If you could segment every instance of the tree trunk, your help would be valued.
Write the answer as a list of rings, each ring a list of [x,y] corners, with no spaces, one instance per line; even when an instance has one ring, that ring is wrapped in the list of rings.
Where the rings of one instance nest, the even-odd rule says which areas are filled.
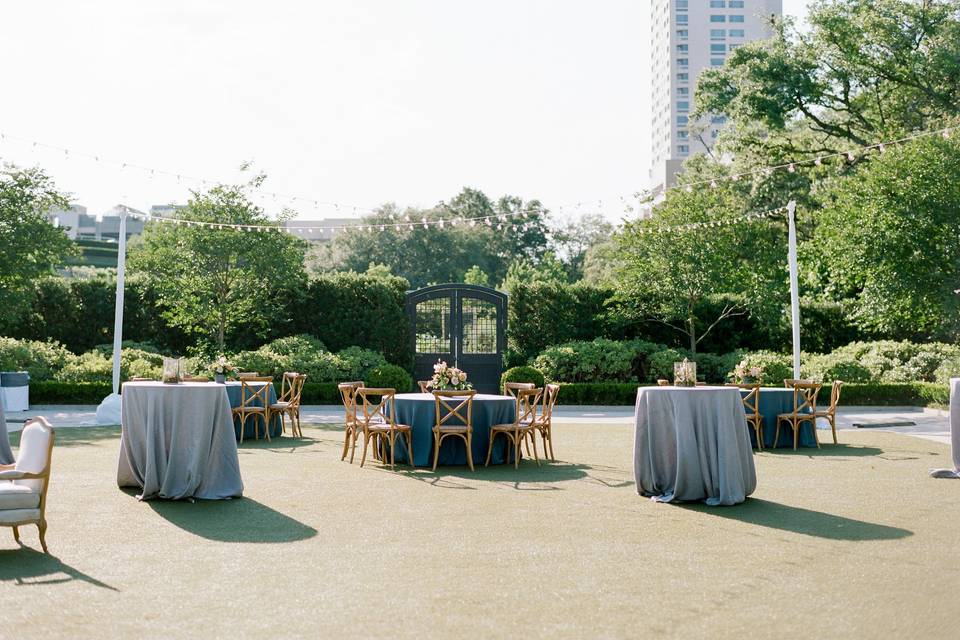
[[[695,322],[695,318],[689,316],[686,321],[687,327],[687,331],[690,341],[690,349],[691,353],[695,355],[697,350],[697,342]]]
[[[218,349],[220,354],[224,353],[225,331],[225,318],[222,312],[218,316]]]

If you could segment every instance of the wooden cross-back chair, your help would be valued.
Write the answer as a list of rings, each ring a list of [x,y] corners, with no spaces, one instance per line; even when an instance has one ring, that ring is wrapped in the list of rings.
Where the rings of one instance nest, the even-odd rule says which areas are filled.
[[[812,384],[812,380],[806,379],[784,379],[784,388],[792,388],[798,384]]]
[[[831,426],[833,440],[833,444],[837,444],[836,426],[836,412],[841,393],[841,389],[843,385],[843,381],[835,380],[832,384],[831,390],[830,403],[828,407],[825,411],[815,411],[815,416],[818,418],[822,417],[827,419]]]
[[[459,391],[455,390],[434,390],[433,394],[435,401],[435,426],[433,427],[434,443],[433,470],[437,467],[440,447],[444,438],[451,436],[463,439],[466,445],[467,459],[470,470],[474,470],[472,454],[472,405],[476,392],[472,390]]]
[[[260,377],[258,372],[239,372],[238,375],[238,379],[243,379],[256,378]]]
[[[357,439],[362,430],[357,415],[357,390],[365,385],[363,381],[352,381],[338,384],[340,394],[345,413],[344,422],[345,429],[343,450],[341,460],[345,460],[348,449],[350,450],[350,463],[352,464],[354,457]]]
[[[421,381],[418,381],[418,386],[421,393],[430,393],[432,388],[428,387],[432,380],[425,380]]]
[[[485,466],[489,466],[491,458],[493,444],[496,436],[502,434],[509,440],[513,448],[515,468],[518,468],[521,442],[525,442],[529,435],[533,445],[533,454],[538,466],[540,465],[535,438],[532,435],[537,415],[537,409],[539,400],[544,391],[530,384],[528,388],[516,388],[517,408],[515,421],[510,424],[501,424],[491,427]],[[506,457],[506,462],[509,462],[509,452]]]
[[[280,415],[282,431],[285,431],[285,415],[291,419],[291,434],[295,437],[302,437],[302,432],[300,426],[300,400],[304,384],[307,376],[296,372],[285,372],[283,375],[280,395],[275,403],[270,404],[268,414],[268,424],[275,415]]]
[[[529,434],[531,442],[535,437],[536,432],[540,434],[542,441],[544,453],[551,461],[555,461],[552,433],[552,412],[556,403],[560,388],[559,384],[546,384],[540,398],[539,409],[532,422],[533,429]]]
[[[55,440],[54,429],[44,417],[28,419],[21,433],[19,449],[15,463],[0,465],[0,526],[12,527],[15,541],[20,543],[19,527],[32,524],[37,526],[41,545],[44,553],[48,553],[45,537],[47,526],[45,515],[46,498],[50,475],[52,452]]]
[[[232,410],[234,418],[239,419],[240,427],[240,443],[243,443],[247,418],[252,417],[254,426],[255,439],[259,439],[259,423],[263,422],[266,439],[270,442],[269,423],[269,394],[273,379],[269,377],[248,377],[240,379],[241,387],[241,400],[240,405]],[[250,383],[259,383],[255,385]]]
[[[376,448],[380,449],[384,443],[388,443],[390,452],[390,468],[394,469],[396,444],[396,438],[398,434],[405,436],[408,458],[410,466],[414,466],[414,461],[412,445],[412,429],[410,425],[397,424],[395,420],[396,404],[395,400],[396,390],[392,388],[376,388],[358,387],[355,394],[360,397],[361,414],[357,418],[364,437],[364,441],[360,467],[364,465],[369,443],[371,439],[375,440]],[[381,460],[385,452],[381,450]]]
[[[513,382],[504,382],[503,389],[504,395],[509,395],[519,400],[519,392],[522,390],[527,390],[536,388],[535,383]]]
[[[736,385],[739,389],[749,391],[742,399],[748,426],[752,427],[754,431],[758,449],[763,451],[763,418],[759,411],[759,404],[761,384],[744,384],[740,385]]]
[[[787,422],[793,430],[793,449],[797,449],[799,432],[804,422],[810,422],[818,449],[820,445],[816,432],[816,406],[817,396],[821,388],[821,384],[813,383],[795,383],[793,387],[793,412],[778,415],[774,443],[775,447],[778,441],[781,422]]]

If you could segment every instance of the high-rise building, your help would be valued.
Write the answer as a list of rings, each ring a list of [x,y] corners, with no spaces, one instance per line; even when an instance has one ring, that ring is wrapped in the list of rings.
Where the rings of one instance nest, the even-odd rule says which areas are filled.
[[[771,17],[782,14],[782,0],[651,0],[651,126],[652,140],[651,185],[655,195],[675,183],[677,173],[686,158],[711,147],[725,121],[723,114],[712,114],[706,122],[698,123],[705,128],[698,136],[691,132],[689,115],[693,107],[693,95],[700,72],[708,68],[722,66],[729,53],[748,41],[771,37]]]

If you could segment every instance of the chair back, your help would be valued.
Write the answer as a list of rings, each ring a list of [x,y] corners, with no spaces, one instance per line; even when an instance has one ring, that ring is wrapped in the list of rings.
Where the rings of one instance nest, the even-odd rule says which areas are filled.
[[[439,429],[445,426],[465,426],[472,430],[472,403],[476,392],[472,390],[459,391],[455,390],[434,390],[433,394],[435,401],[435,413],[436,419],[435,428]]]
[[[822,386],[817,383],[797,383],[792,386],[794,391],[793,398],[793,414],[808,413],[812,413],[816,411],[816,406],[817,396]]]
[[[515,398],[519,399],[519,391],[526,390],[535,389],[536,387],[535,383],[512,382],[505,382],[503,386],[504,395],[509,395]]]
[[[288,402],[290,407],[299,408],[302,394],[307,375],[297,373],[291,384],[291,390]]]
[[[544,389],[537,388],[531,384],[530,388],[522,388],[517,390],[517,407],[515,424],[536,422],[540,397],[544,394]]]
[[[260,376],[259,375],[258,372],[240,372],[238,375],[238,379],[252,378],[256,378]]]
[[[294,372],[284,372],[281,381],[281,391],[277,399],[277,402],[288,402],[292,393],[295,381],[298,374]]]
[[[248,377],[240,380],[241,386],[241,401],[239,409],[247,409],[257,407],[267,407],[269,403],[269,393],[273,379],[270,377]],[[263,383],[255,385],[250,383]]]
[[[813,380],[805,379],[784,379],[783,382],[785,388],[792,388],[798,384],[811,384]]]
[[[384,422],[393,425],[394,421],[396,389],[392,388],[376,388],[356,387],[356,393],[361,399],[362,414],[356,418],[360,424],[367,426],[374,423]]]
[[[831,389],[830,404],[828,410],[831,413],[835,413],[838,405],[841,393],[841,389],[843,385],[843,382],[838,380],[834,380]]]
[[[670,384],[669,380],[663,379],[658,379],[657,382],[658,386],[669,386]]]
[[[552,383],[546,385],[541,396],[540,420],[543,424],[550,425],[552,420],[552,412],[559,394],[560,386]]]
[[[430,393],[431,391],[429,385],[432,380],[427,380],[423,381],[418,381],[418,385],[421,393]]]
[[[742,385],[736,385],[743,390],[749,390],[747,394],[741,399],[746,413],[751,416],[757,417],[760,415],[759,408],[759,400],[761,385],[759,384],[746,384]]]
[[[13,480],[14,484],[27,486],[32,490],[41,493],[42,499],[45,497],[49,474],[50,463],[55,436],[53,428],[45,418],[37,417],[28,421],[22,430],[19,449],[15,465],[15,470],[27,473],[46,475],[41,479],[29,479]]]
[[[362,381],[355,381],[353,382],[347,382],[338,384],[338,389],[340,393],[345,412],[345,425],[350,426],[356,423],[357,419],[357,391],[365,385]]]

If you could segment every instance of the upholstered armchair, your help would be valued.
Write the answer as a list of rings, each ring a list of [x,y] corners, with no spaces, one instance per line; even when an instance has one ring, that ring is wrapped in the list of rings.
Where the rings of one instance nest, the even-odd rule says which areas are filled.
[[[48,552],[45,537],[47,525],[45,518],[45,504],[49,480],[51,456],[55,437],[53,429],[44,417],[37,417],[28,421],[22,430],[17,458],[14,464],[0,465],[0,526],[12,527],[15,540],[20,543],[19,526],[34,524],[38,527],[40,540],[44,553]]]

